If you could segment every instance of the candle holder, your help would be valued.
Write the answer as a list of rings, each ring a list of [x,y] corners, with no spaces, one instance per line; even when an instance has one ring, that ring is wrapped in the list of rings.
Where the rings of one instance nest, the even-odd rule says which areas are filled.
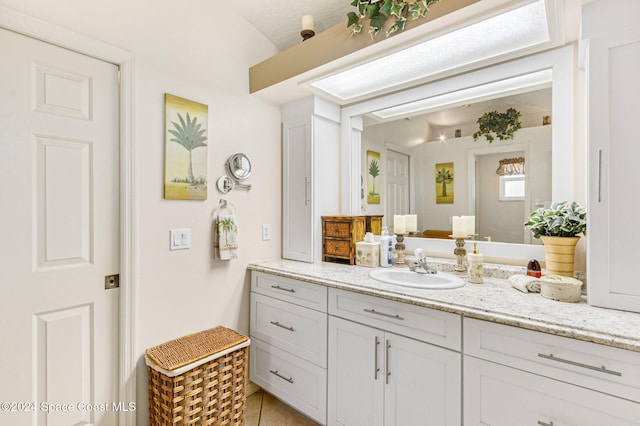
[[[313,30],[309,29],[305,29],[303,30],[302,30],[300,34],[301,34],[303,41],[304,41],[314,36],[315,34],[315,32]]]
[[[404,234],[397,234],[396,232],[395,236],[397,241],[395,245],[395,249],[398,256],[398,258],[395,266],[400,267],[406,267],[409,265],[406,265],[404,258],[404,252],[405,248],[404,239]]]
[[[449,236],[455,240],[456,247],[454,250],[454,254],[456,257],[456,265],[454,271],[458,273],[466,273],[466,268],[464,264],[464,259],[466,256],[466,249],[464,248],[466,236]]]

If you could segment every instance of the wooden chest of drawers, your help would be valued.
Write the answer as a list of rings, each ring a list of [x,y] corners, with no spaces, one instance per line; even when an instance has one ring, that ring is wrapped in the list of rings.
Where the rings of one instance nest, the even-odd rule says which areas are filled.
[[[363,241],[366,228],[366,216],[322,216],[323,253],[322,257],[322,261],[355,264],[355,248],[356,242]]]

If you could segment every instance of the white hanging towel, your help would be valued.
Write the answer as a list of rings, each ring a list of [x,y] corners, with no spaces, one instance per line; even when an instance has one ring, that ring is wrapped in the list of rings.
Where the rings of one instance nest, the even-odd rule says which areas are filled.
[[[219,259],[224,260],[229,260],[238,258],[239,252],[237,234],[238,231],[237,226],[237,221],[235,215],[219,215],[216,222],[216,239],[215,246]]]

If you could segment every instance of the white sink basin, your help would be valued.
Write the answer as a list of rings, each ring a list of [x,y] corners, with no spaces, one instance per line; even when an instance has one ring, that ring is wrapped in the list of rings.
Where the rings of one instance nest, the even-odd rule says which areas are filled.
[[[436,274],[423,274],[411,271],[407,269],[395,269],[379,268],[369,272],[369,277],[375,280],[386,283],[415,288],[428,289],[450,289],[462,287],[465,283],[463,279],[448,273],[439,272]]]

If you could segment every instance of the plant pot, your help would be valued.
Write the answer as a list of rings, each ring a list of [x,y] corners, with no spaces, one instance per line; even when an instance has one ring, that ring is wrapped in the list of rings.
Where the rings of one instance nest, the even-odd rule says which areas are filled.
[[[545,249],[546,275],[559,275],[573,277],[574,267],[574,262],[575,246],[581,237],[563,237],[541,236]]]

